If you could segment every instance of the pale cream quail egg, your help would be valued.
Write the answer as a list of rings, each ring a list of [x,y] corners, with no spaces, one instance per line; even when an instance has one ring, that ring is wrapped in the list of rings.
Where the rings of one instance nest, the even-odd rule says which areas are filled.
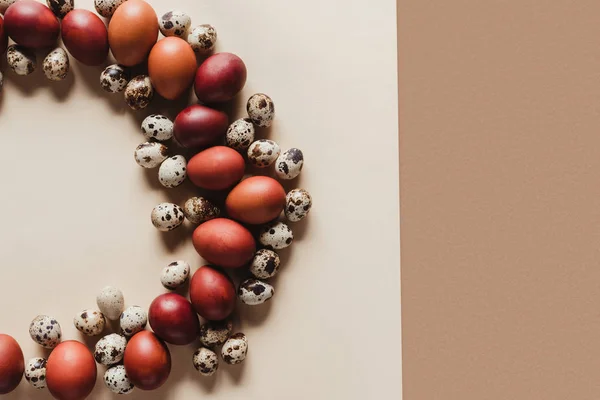
[[[199,338],[202,345],[208,347],[213,347],[223,345],[228,338],[231,334],[233,329],[233,325],[231,320],[226,320],[222,321],[208,321],[201,325],[200,330]]]
[[[47,5],[58,18],[62,18],[66,16],[66,14],[74,9],[74,0],[47,0]]]
[[[287,219],[292,222],[296,222],[301,220],[305,218],[308,214],[312,206],[312,198],[307,190],[301,189],[292,189],[286,196],[286,205],[284,211]]]
[[[160,18],[159,23],[159,27],[162,34],[166,37],[170,36],[174,36],[186,39],[189,29],[191,25],[191,18],[187,14],[182,11],[174,10],[166,13]]]
[[[8,65],[17,75],[24,76],[28,75],[34,72],[36,68],[37,61],[35,53],[28,49],[19,45],[13,44],[8,47],[6,55]]]
[[[292,148],[282,153],[277,159],[275,163],[275,172],[278,178],[285,180],[290,180],[296,178],[301,172],[303,167],[304,161],[304,157],[302,151],[296,148]]]
[[[127,342],[126,338],[122,335],[114,333],[103,337],[95,344],[94,358],[100,364],[108,366],[120,362],[123,358]]]
[[[100,310],[105,317],[110,320],[118,320],[124,307],[124,297],[122,292],[118,289],[114,287],[110,286],[105,286],[97,296],[96,299],[97,304]]]
[[[62,331],[60,325],[55,318],[47,315],[38,315],[31,323],[29,329],[29,334],[34,341],[43,347],[49,349],[53,349],[61,342],[62,336]]]
[[[114,13],[119,6],[127,0],[94,0],[94,5],[97,12],[102,16],[106,18],[111,18]]]
[[[271,98],[265,94],[262,93],[258,93],[251,96],[247,102],[247,111],[248,115],[255,125],[262,127],[270,127],[275,116],[275,111],[274,104]]]
[[[180,287],[186,283],[190,275],[190,266],[187,262],[179,260],[181,261],[175,261],[164,267],[161,273],[161,284],[166,288],[172,290],[176,289]]]
[[[151,222],[159,231],[168,232],[178,227],[184,222],[184,214],[182,209],[178,205],[171,203],[162,203],[154,207],[151,214]]]
[[[253,276],[259,279],[266,279],[274,277],[278,273],[280,265],[280,258],[278,254],[272,250],[266,249],[261,249],[256,252],[249,269]]]
[[[214,49],[217,39],[217,34],[216,30],[212,25],[206,24],[202,24],[192,29],[187,38],[188,42],[194,51],[199,54],[204,55],[210,53]]]
[[[228,128],[226,135],[226,145],[239,151],[246,150],[254,140],[255,136],[255,129],[252,121],[248,118],[240,118],[232,123]]]
[[[165,159],[160,166],[158,174],[159,180],[162,185],[167,188],[174,188],[182,184],[185,180],[187,176],[186,168],[187,166],[187,161],[181,154]]]
[[[165,141],[171,139],[173,135],[173,131],[174,125],[172,121],[167,117],[163,115],[153,114],[145,118],[142,123],[141,128],[144,135],[149,139],[153,139],[159,141]]]
[[[217,371],[218,367],[218,358],[217,354],[213,351],[204,347],[200,347],[202,348],[197,349],[193,355],[193,364],[195,368],[201,375],[206,376],[211,376]]]
[[[107,388],[112,392],[118,394],[129,394],[134,390],[134,386],[131,382],[128,377],[124,365],[117,365],[112,367],[108,368],[104,374],[104,382]]]
[[[95,336],[101,334],[105,327],[105,318],[103,314],[97,310],[89,309],[81,312],[77,314],[74,318],[74,324],[77,329],[82,333],[88,336]]]
[[[123,335],[130,337],[139,332],[145,329],[147,322],[147,312],[139,306],[131,306],[124,310],[120,317],[120,329]]]
[[[284,222],[273,222],[273,223],[266,225],[262,230],[259,236],[259,242],[268,249],[274,250],[286,248],[292,244],[294,236],[292,231]]]
[[[221,350],[221,354],[224,361],[228,364],[238,364],[242,363],[245,359],[247,354],[248,348],[248,342],[246,336],[242,333],[236,333],[229,338],[224,344]]]
[[[146,108],[152,100],[154,96],[154,89],[149,77],[145,75],[139,75],[130,80],[125,87],[124,96],[126,102],[131,109],[138,110]]]
[[[251,305],[257,305],[262,304],[271,299],[274,294],[274,289],[272,285],[254,278],[250,278],[241,283],[238,290],[238,297],[244,304]]]
[[[248,161],[255,166],[260,168],[264,168],[270,166],[276,161],[280,154],[280,149],[279,145],[275,142],[271,140],[264,139],[260,139],[252,143],[248,148],[247,153]]]
[[[103,71],[100,76],[100,82],[101,86],[106,92],[113,93],[118,93],[124,91],[129,81],[129,74],[126,69],[118,64],[113,64],[106,67]]]
[[[44,358],[36,357],[32,358],[26,363],[24,375],[27,382],[37,389],[42,389],[46,387],[46,368],[47,360]]]
[[[59,81],[63,80],[67,77],[70,67],[69,58],[66,51],[59,47],[50,52],[43,61],[43,70],[46,77],[50,80],[55,81]]]
[[[168,148],[164,145],[160,143],[154,142],[146,142],[137,146],[137,147],[134,153],[134,159],[138,165],[144,168],[156,168],[167,158],[168,154]]]
[[[195,224],[199,224],[218,217],[220,214],[220,209],[206,199],[202,197],[192,197],[185,202],[183,209],[186,218],[191,222]]]

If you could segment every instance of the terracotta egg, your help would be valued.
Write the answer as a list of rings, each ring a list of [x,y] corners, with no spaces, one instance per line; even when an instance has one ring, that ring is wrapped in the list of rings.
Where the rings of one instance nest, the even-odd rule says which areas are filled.
[[[192,237],[193,244],[197,252],[206,260],[210,263],[227,268],[238,268],[243,266],[253,258],[255,251],[255,241],[251,233],[244,227],[238,223],[232,220],[224,218],[218,218],[206,222],[198,226],[195,230]]]
[[[0,55],[4,54],[7,49],[8,45],[8,37],[5,31],[4,26],[4,20],[0,15]]]
[[[165,343],[161,340],[153,333],[149,331],[141,331],[133,336],[130,340],[125,350],[124,359],[124,365],[130,381],[136,387],[142,390],[153,390],[157,389],[165,383],[169,376],[171,369],[171,358],[170,353]]]
[[[225,203],[227,212],[231,218],[250,224],[261,224],[266,223],[278,217],[285,207],[286,201],[286,194],[284,189],[280,183],[272,178],[264,176],[255,176],[246,179],[239,183],[228,195]]]
[[[109,49],[107,29],[103,21],[95,14],[87,10],[79,9],[70,12],[62,19],[62,38],[66,48],[75,59],[88,66],[96,66],[102,64],[107,58]]]
[[[228,147],[222,146],[216,146],[207,149],[193,156],[188,163],[188,178],[197,186],[209,190],[221,190],[229,188],[241,180],[244,174],[245,168],[245,162],[242,156],[236,151]]]
[[[247,71],[244,62],[237,56],[231,53],[224,52],[215,54],[206,59],[200,66],[197,71],[195,79],[195,91],[196,95],[201,102],[208,103],[218,103],[230,100],[241,91],[245,84],[247,76]]]
[[[8,36],[13,39],[16,43],[29,48],[37,48],[52,47],[57,40],[60,32],[60,26],[59,21],[52,11],[46,6],[34,0],[21,0],[8,8],[4,16],[4,28]]]
[[[150,325],[153,331],[162,339],[169,343],[177,345],[186,345],[194,341],[199,335],[200,326],[198,317],[189,301],[181,295],[174,293],[167,293],[157,297],[150,305],[148,316]]]
[[[226,114],[220,111],[201,105],[192,105],[181,111],[176,118],[174,124],[174,134],[175,138],[179,144],[186,148],[205,147],[212,144],[225,135],[229,125],[228,118]]]
[[[11,336],[4,334],[0,334],[0,394],[6,394],[12,392],[17,387],[21,380],[24,372],[24,358],[22,350],[16,340]]]
[[[236,290],[232,281],[226,274],[216,268],[208,266],[202,266],[194,274],[190,283],[190,299],[197,313],[202,317],[211,321],[218,321],[223,320],[229,316],[233,311],[236,303]]]
[[[141,63],[145,60],[155,43],[158,37],[158,19],[154,10],[149,4],[142,0],[128,0],[117,8],[113,15],[108,28],[108,36],[110,47],[115,58],[119,64],[126,66],[133,66]]]
[[[49,357],[46,366],[46,374],[47,388],[55,399],[62,400],[83,400],[90,394],[94,387],[97,373],[96,364],[92,354],[84,344],[76,341],[65,341],[57,346],[52,352]]]
[[[186,41],[178,37],[167,37],[157,42],[151,50],[148,61],[148,68],[149,74],[155,89],[160,95],[169,100],[173,100],[181,96],[193,83],[197,65],[195,53]]]

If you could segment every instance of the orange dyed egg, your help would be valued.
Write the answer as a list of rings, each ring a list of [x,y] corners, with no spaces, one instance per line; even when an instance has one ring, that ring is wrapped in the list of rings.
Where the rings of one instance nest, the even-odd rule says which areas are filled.
[[[238,268],[243,266],[253,258],[256,249],[255,245],[255,241],[251,233],[244,227],[238,223],[232,220],[224,218],[218,218],[206,222],[198,226],[195,230],[192,237],[193,244],[197,252],[206,260],[210,263],[227,268]]]
[[[109,44],[113,54],[118,63],[127,66],[133,66],[142,63],[147,57],[155,43],[158,37],[158,19],[154,10],[149,4],[142,0],[128,0],[117,8],[109,24],[108,33]]]
[[[235,187],[229,194],[226,200],[226,210],[230,217],[245,223],[252,224],[261,224],[266,223],[277,218],[283,210],[286,202],[286,194],[284,189],[280,183],[272,178],[264,176],[255,176],[244,180]]]
[[[177,37],[167,37],[157,42],[151,50],[148,61],[148,67],[149,75],[155,90],[166,99],[173,100],[181,96],[188,89],[192,86],[197,68],[196,56],[190,45],[182,39]]]
[[[24,358],[23,353],[19,345],[13,337],[5,334],[0,334],[0,394],[6,394],[12,392],[18,385],[22,379],[24,371]]]
[[[49,357],[46,366],[46,377],[48,389],[54,398],[60,400],[82,400],[89,396],[95,385],[97,372],[96,363],[92,354],[84,344],[76,341],[65,341],[57,346],[52,352]]]

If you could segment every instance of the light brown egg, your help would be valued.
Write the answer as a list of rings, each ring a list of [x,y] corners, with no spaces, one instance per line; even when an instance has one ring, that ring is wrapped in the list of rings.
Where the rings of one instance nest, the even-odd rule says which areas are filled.
[[[192,84],[194,80],[197,67],[196,57],[194,52],[186,40],[173,36],[162,39],[155,44],[150,53],[148,63],[148,71],[155,90],[166,99],[173,100],[181,96]]]
[[[142,63],[146,58],[156,42],[158,35],[158,19],[154,10],[149,4],[142,0],[128,0],[117,8],[109,24],[108,33],[109,44],[113,54],[118,63],[125,66],[133,66]]]
[[[272,178],[264,176],[255,176],[244,180],[236,186],[229,194],[226,200],[226,210],[230,217],[247,224],[262,224],[270,221],[278,217],[283,210],[286,202],[286,194],[284,189],[280,183]]]

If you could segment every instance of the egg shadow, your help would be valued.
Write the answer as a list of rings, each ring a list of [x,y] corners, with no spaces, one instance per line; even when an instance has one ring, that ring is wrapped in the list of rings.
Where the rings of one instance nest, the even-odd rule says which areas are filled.
[[[169,232],[165,232],[157,231],[158,234],[161,235],[161,241],[165,249],[170,253],[175,253],[178,249],[186,244],[188,240],[191,236],[195,228],[187,224],[182,224],[181,226]]]
[[[104,64],[100,66],[87,66],[75,60],[74,68],[78,77],[83,81],[88,91],[89,91],[98,97],[105,99],[115,114],[122,115],[126,113],[129,109],[124,100],[122,92],[118,93],[109,93],[102,89],[100,82],[100,76],[105,67]]]
[[[245,110],[241,111],[241,107],[245,101],[240,92],[234,98],[227,102],[211,104],[207,104],[207,106],[223,112],[228,115],[230,123],[238,119],[243,117],[247,117]]]
[[[231,365],[230,365],[223,363],[225,368],[223,368],[226,372],[232,379],[235,384],[237,384],[241,383],[244,373],[246,364],[247,363],[243,362],[241,364]]]
[[[109,334],[103,331],[100,335],[92,336],[88,336],[81,333],[79,333],[79,336],[77,340],[78,340],[83,343],[90,349],[91,349],[93,355],[96,344],[104,335]]]
[[[59,102],[65,102],[72,91],[76,80],[76,77],[74,73],[70,71],[65,79],[61,81],[48,81],[47,85],[50,87],[53,97]]]
[[[250,306],[246,305],[242,303],[238,303],[237,309],[241,320],[242,320],[250,326],[252,327],[262,325],[267,319],[270,313],[271,313],[273,301],[271,299],[262,304]]]

